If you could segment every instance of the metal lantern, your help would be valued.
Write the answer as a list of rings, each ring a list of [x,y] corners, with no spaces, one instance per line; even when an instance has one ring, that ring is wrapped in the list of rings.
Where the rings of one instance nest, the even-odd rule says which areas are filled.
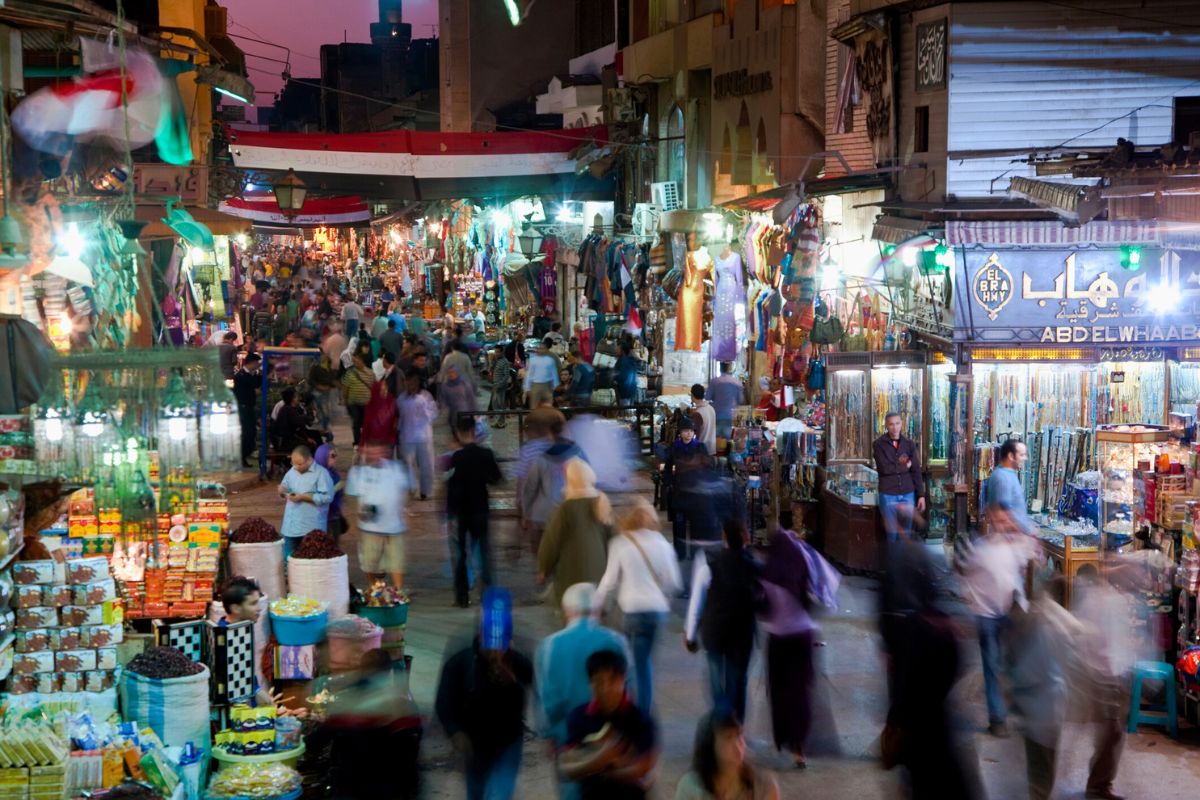
[[[303,181],[296,175],[293,169],[289,168],[284,178],[272,187],[279,208],[289,220],[298,214],[304,206],[307,192],[307,188]]]
[[[521,252],[526,258],[531,260],[540,252],[543,236],[527,219],[518,237],[518,241]]]
[[[51,388],[35,408],[33,426],[35,451],[40,469],[56,477],[68,477],[74,468],[75,438],[76,429],[72,422],[72,412],[61,390],[61,380],[51,381]]]

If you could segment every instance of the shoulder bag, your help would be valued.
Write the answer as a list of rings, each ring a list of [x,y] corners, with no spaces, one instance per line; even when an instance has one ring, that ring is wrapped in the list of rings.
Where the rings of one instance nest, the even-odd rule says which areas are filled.
[[[623,532],[622,534],[636,549],[642,558],[656,585],[665,598],[666,594],[661,578],[653,566],[643,548],[633,535],[629,532]]]

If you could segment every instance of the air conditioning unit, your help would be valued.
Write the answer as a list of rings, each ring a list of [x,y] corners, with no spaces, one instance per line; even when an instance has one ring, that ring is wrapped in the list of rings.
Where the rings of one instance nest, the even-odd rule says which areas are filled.
[[[651,184],[652,201],[664,212],[674,211],[681,207],[679,187],[677,182],[669,181],[667,182],[655,182]]]
[[[658,232],[658,222],[661,211],[660,206],[654,204],[636,203],[632,217],[632,231],[635,236],[644,237],[652,236]]]
[[[632,90],[628,88],[614,88],[608,90],[612,119],[610,123],[614,124],[635,122],[637,118],[637,112]]]

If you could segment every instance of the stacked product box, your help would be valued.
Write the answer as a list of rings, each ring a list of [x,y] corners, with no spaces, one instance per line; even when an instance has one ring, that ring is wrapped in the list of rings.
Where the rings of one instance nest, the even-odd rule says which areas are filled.
[[[213,598],[222,555],[228,542],[228,503],[222,499],[203,499],[194,501],[188,513],[160,514],[144,525],[138,525],[135,536],[125,529],[119,510],[99,507],[91,490],[81,490],[72,497],[66,534],[59,543],[67,555],[105,555],[112,563],[112,572],[129,618],[192,619],[204,617]]]
[[[12,602],[16,629],[12,672],[8,690],[15,694],[31,692],[99,692],[114,686],[117,663],[117,646],[123,639],[123,608],[105,556],[69,559],[64,566],[53,560],[19,562],[13,565],[12,576],[14,587]]]

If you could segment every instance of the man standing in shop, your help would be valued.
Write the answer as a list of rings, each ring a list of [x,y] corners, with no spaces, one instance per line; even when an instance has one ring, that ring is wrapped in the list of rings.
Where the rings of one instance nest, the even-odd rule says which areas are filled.
[[[1016,439],[1008,439],[1001,444],[997,453],[997,461],[998,465],[987,479],[985,493],[987,508],[997,507],[1005,511],[1016,525],[1026,533],[1032,533],[1036,526],[1028,515],[1026,497],[1018,474],[1028,459],[1026,444]]]
[[[914,512],[925,512],[924,483],[915,442],[901,435],[903,424],[900,414],[889,411],[885,417],[886,432],[874,442],[874,457],[879,483],[879,507],[889,542],[897,540],[902,530],[907,537],[912,535]]]

